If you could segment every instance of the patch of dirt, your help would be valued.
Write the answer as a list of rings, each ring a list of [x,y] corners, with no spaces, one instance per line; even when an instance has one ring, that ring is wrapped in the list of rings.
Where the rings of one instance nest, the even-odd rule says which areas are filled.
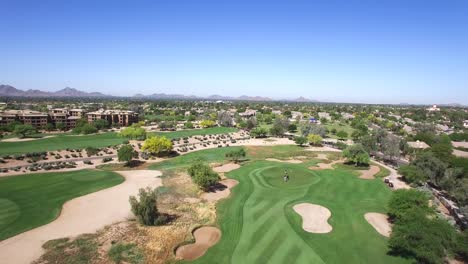
[[[213,168],[214,171],[218,173],[226,173],[236,169],[240,168],[240,165],[235,163],[229,163],[219,166]]]
[[[359,170],[360,176],[359,178],[364,179],[375,179],[374,175],[375,176],[379,171],[380,173],[380,167],[379,167],[375,165],[371,165],[369,169],[367,170]]]
[[[194,260],[204,255],[207,250],[214,245],[220,240],[221,236],[221,232],[218,228],[209,226],[205,226],[197,229],[192,233],[195,239],[195,243],[181,246],[176,250],[176,257],[185,260]]]
[[[380,234],[386,237],[390,237],[392,227],[388,220],[388,216],[384,214],[378,213],[366,213],[364,216],[368,223],[372,225],[375,230]]]
[[[334,169],[333,166],[335,164],[343,162],[343,160],[337,160],[329,163],[325,163],[321,162],[322,163],[317,163],[317,166],[313,166],[309,167],[309,169],[314,170],[321,170],[330,169]]]
[[[201,194],[201,198],[209,202],[215,202],[221,199],[223,199],[229,196],[231,191],[229,190],[231,189],[238,184],[238,181],[233,179],[225,179],[221,181],[220,181],[218,185],[212,191]]]
[[[318,159],[327,160],[328,159],[327,154],[323,153],[318,153],[317,156]]]
[[[266,158],[268,159],[264,159],[268,161],[280,162],[287,163],[296,164],[303,163],[303,161],[302,160],[294,159],[281,160],[273,158]]]
[[[306,232],[313,233],[328,233],[332,231],[332,226],[328,222],[329,217],[330,219],[331,214],[330,210],[322,206],[309,203],[301,203],[293,206],[294,211],[299,214],[302,218],[303,222],[302,227]]]

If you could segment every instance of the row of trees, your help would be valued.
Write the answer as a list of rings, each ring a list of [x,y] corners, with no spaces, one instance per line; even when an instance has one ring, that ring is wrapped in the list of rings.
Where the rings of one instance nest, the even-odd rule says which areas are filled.
[[[408,258],[415,258],[420,263],[445,263],[446,257],[454,255],[463,260],[468,261],[468,232],[459,233],[444,219],[439,218],[436,214],[433,208],[429,207],[427,194],[414,189],[408,190],[398,190],[394,192],[389,202],[388,209],[389,220],[393,223],[392,233],[389,242],[390,253],[396,255]]]

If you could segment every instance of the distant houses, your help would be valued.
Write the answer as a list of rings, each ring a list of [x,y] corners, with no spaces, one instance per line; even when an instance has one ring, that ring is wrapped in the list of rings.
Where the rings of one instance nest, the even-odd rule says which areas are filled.
[[[440,111],[440,109],[437,105],[433,105],[425,110],[427,110],[427,111],[431,112],[435,112]]]

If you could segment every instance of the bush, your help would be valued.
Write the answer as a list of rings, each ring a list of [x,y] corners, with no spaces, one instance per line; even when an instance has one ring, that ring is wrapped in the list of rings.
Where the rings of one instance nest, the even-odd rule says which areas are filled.
[[[109,162],[113,160],[114,159],[110,157],[106,157],[102,159],[103,164],[104,163]]]
[[[138,220],[141,224],[151,226],[156,225],[159,214],[157,207],[157,189],[152,189],[148,187],[145,189],[141,188],[138,195],[139,199],[134,196],[130,196],[129,200],[131,207],[132,212],[134,213]]]
[[[242,148],[238,150],[234,150],[226,153],[225,156],[227,158],[232,161],[236,163],[245,158],[246,154],[245,150]]]
[[[144,263],[144,255],[141,251],[135,244],[131,243],[127,244],[118,242],[120,243],[113,244],[110,249],[108,253],[109,258],[113,261],[118,264],[121,263],[126,263],[135,264]]]
[[[87,147],[85,150],[87,154],[88,157],[96,155],[99,153],[100,149],[93,147]]]
[[[211,167],[205,163],[200,160],[196,160],[188,169],[188,174],[191,176],[194,183],[204,190],[208,190],[211,187],[217,184],[219,180],[219,175],[211,169]]]
[[[295,139],[294,140],[297,145],[302,146],[308,142],[308,141],[306,137],[298,136],[300,137],[295,137]]]

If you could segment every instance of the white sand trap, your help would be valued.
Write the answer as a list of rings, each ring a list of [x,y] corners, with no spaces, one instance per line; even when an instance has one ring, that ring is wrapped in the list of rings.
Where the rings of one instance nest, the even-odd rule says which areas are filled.
[[[221,166],[215,167],[214,166],[213,170],[218,173],[226,173],[236,169],[240,168],[240,165],[238,164],[232,163],[228,163]]]
[[[221,237],[221,232],[217,227],[204,226],[206,227],[201,227],[197,229],[192,233],[195,239],[195,243],[181,246],[182,247],[177,248],[176,253],[176,257],[181,259],[188,260],[193,260],[198,258],[204,255],[207,250],[218,242]]]
[[[388,221],[388,219],[387,215],[379,213],[366,213],[364,216],[368,223],[372,225],[375,230],[382,235],[386,237],[389,237],[391,233],[391,225]]]
[[[371,165],[369,169],[367,170],[359,170],[361,180],[362,179],[375,179],[375,177],[374,177],[379,171],[380,173],[380,167],[379,167],[375,165]]]
[[[328,224],[328,220],[331,216],[331,212],[327,208],[322,206],[309,203],[301,203],[293,206],[294,211],[299,214],[302,218],[303,222],[302,226],[305,231],[311,233],[328,233],[332,231],[332,226]]]
[[[214,202],[227,197],[229,196],[231,192],[230,190],[238,184],[238,181],[233,179],[225,179],[219,182],[220,184],[225,186],[225,188],[223,189],[215,190],[217,191],[202,193],[201,198],[208,201],[209,202]]]
[[[13,138],[3,139],[2,142],[23,142],[39,140],[49,138],[54,137],[56,136],[43,136],[45,137],[29,138],[16,138],[18,137]]]
[[[139,189],[149,186],[156,187],[161,185],[160,172],[152,170],[135,170],[133,171],[124,171],[118,172],[126,178],[122,184],[70,200],[64,204],[60,215],[57,219],[50,223],[15,236],[0,242],[0,254],[2,263],[8,263],[23,264],[30,263],[41,256],[43,252],[42,247],[43,243],[49,240],[65,237],[76,236],[85,233],[92,233],[108,225],[116,222],[125,220],[132,216],[129,201],[129,196],[137,194]]]
[[[302,162],[304,161],[295,159],[281,160],[273,158],[268,158],[264,160],[277,162],[290,163],[295,164],[304,163]]]

